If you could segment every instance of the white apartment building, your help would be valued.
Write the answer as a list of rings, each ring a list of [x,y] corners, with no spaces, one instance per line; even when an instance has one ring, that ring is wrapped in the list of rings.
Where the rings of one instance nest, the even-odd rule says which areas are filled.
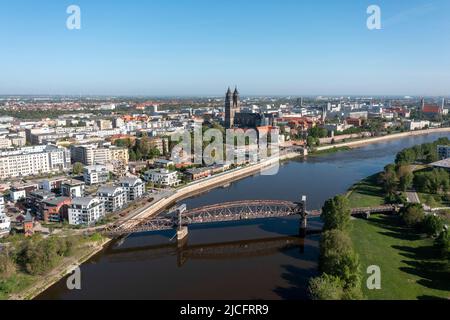
[[[119,210],[124,207],[127,202],[127,194],[125,190],[121,187],[115,186],[104,186],[100,187],[97,193],[98,198],[104,203],[105,211],[108,212],[114,212]]]
[[[153,169],[155,170],[150,170],[144,173],[144,180],[148,182],[151,182],[155,184],[164,186],[165,187],[169,187],[176,186],[180,184],[180,180],[176,171],[170,171],[166,169]]]
[[[125,177],[120,180],[120,185],[125,191],[126,192],[128,201],[133,201],[140,198],[144,195],[145,191],[145,185],[141,179],[136,177]]]
[[[430,126],[430,121],[426,120],[427,121],[417,121],[409,120],[411,121],[406,121],[405,124],[406,129],[407,129],[411,131],[417,130],[421,130],[425,128]]]
[[[93,166],[88,166],[83,169],[83,174],[84,182],[88,185],[99,184],[107,182],[109,178],[109,172],[106,166],[102,165],[91,165]]]
[[[69,170],[71,165],[70,160],[70,152],[68,149],[51,145],[40,145],[42,146],[26,147],[11,151],[6,151],[0,152],[0,179],[4,179],[34,175],[53,173]]]
[[[84,197],[79,198],[74,198],[68,210],[69,225],[93,225],[98,221],[105,216],[104,203],[98,198]]]
[[[85,183],[81,181],[77,180],[68,180],[64,182],[63,182],[61,186],[61,192],[62,196],[73,198],[79,197],[83,197],[84,196],[85,188]]]
[[[10,220],[8,216],[4,213],[4,199],[2,195],[0,197],[0,236],[7,234],[9,234],[10,230]]]

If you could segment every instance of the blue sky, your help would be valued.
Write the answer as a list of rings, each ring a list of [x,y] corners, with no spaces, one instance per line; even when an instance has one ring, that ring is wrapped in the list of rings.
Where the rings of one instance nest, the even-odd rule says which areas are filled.
[[[238,85],[243,95],[336,95],[340,94],[373,95],[450,95],[450,1],[446,0],[252,0],[130,0],[14,1],[0,1],[0,94],[95,94],[118,95],[222,95],[228,85]],[[371,3],[381,6],[383,30],[370,31],[366,27],[366,9]],[[66,25],[66,9],[71,3],[81,7],[81,30],[67,30]]]

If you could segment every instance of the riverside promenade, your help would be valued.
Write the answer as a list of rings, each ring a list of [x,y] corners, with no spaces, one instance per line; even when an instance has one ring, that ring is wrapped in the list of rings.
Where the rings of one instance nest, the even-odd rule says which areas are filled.
[[[322,146],[316,148],[317,151],[329,150],[335,148],[348,147],[353,148],[362,147],[369,144],[381,142],[403,138],[412,136],[416,136],[430,134],[445,132],[450,132],[450,126],[445,128],[440,128],[421,130],[405,132],[371,138],[366,138],[342,143],[338,143],[330,145]]]
[[[263,162],[232,170],[195,182],[193,182],[175,191],[166,197],[161,199],[136,215],[134,215],[132,220],[123,222],[122,227],[129,228],[140,222],[136,221],[136,220],[149,218],[155,216],[177,202],[202,192],[206,191],[233,181],[239,180],[259,172],[263,172],[266,170],[270,170],[279,164],[280,161],[292,159],[301,156],[299,153],[290,152],[279,157],[270,159]]]

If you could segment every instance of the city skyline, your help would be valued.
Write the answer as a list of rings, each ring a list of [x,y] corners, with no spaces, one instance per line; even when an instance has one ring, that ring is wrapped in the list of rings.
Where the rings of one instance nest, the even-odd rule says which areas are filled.
[[[450,92],[450,66],[449,43],[442,37],[450,28],[446,13],[450,8],[449,2],[416,0],[404,2],[376,1],[381,8],[382,30],[368,30],[366,26],[368,1],[339,3],[324,0],[317,3],[299,3],[295,1],[283,1],[283,6],[272,1],[212,3],[199,0],[182,2],[153,1],[144,5],[137,1],[131,4],[76,2],[81,10],[81,30],[68,30],[66,26],[68,1],[57,4],[47,1],[38,4],[30,1],[17,1],[0,9],[0,34],[6,45],[0,53],[3,76],[0,80],[0,95],[203,96],[222,96],[224,87],[238,85],[242,90],[243,96],[400,96],[448,96]]]

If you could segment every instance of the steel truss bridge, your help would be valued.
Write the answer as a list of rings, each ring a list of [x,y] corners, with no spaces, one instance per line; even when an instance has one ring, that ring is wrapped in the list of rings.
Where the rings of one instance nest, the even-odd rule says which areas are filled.
[[[206,206],[182,212],[179,209],[177,215],[167,215],[144,219],[131,219],[126,222],[119,225],[110,225],[105,229],[105,233],[111,236],[117,236],[134,233],[170,230],[184,226],[207,223],[236,221],[269,218],[285,217],[299,215],[306,228],[306,216],[318,216],[322,213],[319,211],[305,211],[305,201],[296,202],[277,200],[249,200],[224,203]],[[396,206],[388,205],[370,208],[357,208],[352,210],[351,214],[355,216],[366,216],[375,213],[381,213],[394,212],[398,209]]]

